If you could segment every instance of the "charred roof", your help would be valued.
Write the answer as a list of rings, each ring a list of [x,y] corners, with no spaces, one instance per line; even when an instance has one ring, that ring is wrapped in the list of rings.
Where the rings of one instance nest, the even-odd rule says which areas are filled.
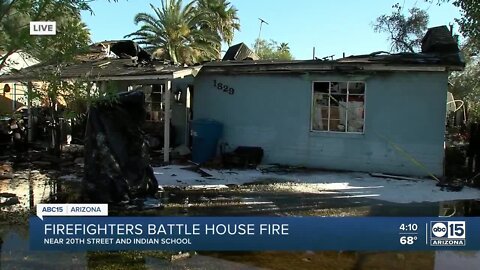
[[[183,66],[177,65],[152,58],[150,54],[143,49],[136,43],[130,40],[114,40],[110,41],[103,41],[90,45],[87,51],[76,56],[73,62],[58,64],[40,63],[0,77],[0,81],[16,81],[38,80],[42,78],[44,74],[57,70],[60,70],[61,77],[66,79],[77,78],[82,78],[94,80],[101,80],[106,78],[116,80],[120,80],[128,78],[133,79],[148,76],[150,77],[171,75],[176,72],[187,69]]]
[[[252,59],[244,61],[247,55],[251,52],[244,43],[237,44],[229,48],[222,61],[212,62],[204,64],[203,71],[208,72],[246,73],[273,72],[337,71],[352,72],[356,71],[389,70],[431,70],[446,71],[450,70],[457,71],[462,70],[465,66],[464,60],[458,47],[457,43],[446,26],[437,26],[429,29],[422,41],[422,53],[397,53],[393,54],[386,52],[374,52],[370,54],[350,56],[335,60],[311,60],[275,61]]]
[[[303,60],[281,61],[264,60],[250,61],[220,61],[207,63],[203,65],[202,72],[237,73],[269,73],[314,72],[352,72],[400,70],[421,71],[444,71],[463,70],[465,64],[460,53],[439,54],[419,53],[404,53],[392,54],[385,52],[374,52],[374,53],[363,55],[356,55],[334,60]]]
[[[145,76],[156,76],[168,75],[186,68],[168,64],[158,61],[151,62],[147,65],[138,65],[133,63],[131,59],[126,59],[116,58],[110,59],[106,58],[90,61],[86,61],[64,64],[59,66],[55,65],[49,65],[39,64],[23,69],[16,73],[8,74],[0,77],[0,81],[9,81],[16,80],[21,81],[34,80],[38,80],[42,78],[42,75],[57,69],[61,70],[61,77],[65,79],[81,78],[93,80],[101,80],[107,78],[114,80],[116,79],[121,80],[129,77],[131,78]]]
[[[224,57],[223,61],[217,61],[205,63],[202,68],[202,72],[235,74],[244,73],[274,73],[337,72],[360,72],[383,71],[456,71],[463,70],[465,63],[457,47],[453,47],[451,34],[444,25],[443,27],[430,28],[424,38],[423,53],[403,53],[391,54],[387,52],[376,52],[364,55],[356,55],[334,60],[303,60],[281,61],[258,60],[253,52],[243,43],[236,44],[229,49]],[[39,64],[23,69],[19,72],[6,75],[0,77],[0,81],[25,80],[35,80],[40,78],[43,73],[60,68],[62,78],[80,78],[84,77],[97,78],[121,79],[126,76],[135,77],[171,74],[185,69],[185,67],[154,59],[136,43],[130,40],[114,40],[96,43],[91,45],[88,52],[77,56],[73,62],[64,64],[60,66],[55,65]]]
[[[151,54],[146,51],[142,48],[135,42],[131,40],[112,40],[108,41],[104,41],[92,44],[88,48],[87,52],[77,55],[75,59],[86,61],[92,60],[96,60],[107,57],[130,59],[134,58],[140,61],[147,61],[147,62],[152,60]]]

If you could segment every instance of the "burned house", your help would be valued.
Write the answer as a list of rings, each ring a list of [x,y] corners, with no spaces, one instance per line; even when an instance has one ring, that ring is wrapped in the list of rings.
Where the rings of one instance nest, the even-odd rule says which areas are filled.
[[[422,52],[393,54],[382,52],[346,57],[334,60],[278,61],[260,61],[243,43],[232,47],[222,61],[205,63],[201,66],[185,67],[154,60],[132,41],[103,42],[92,46],[92,56],[87,55],[62,69],[63,78],[78,78],[87,76],[101,91],[114,82],[118,91],[142,90],[146,97],[147,118],[152,134],[158,134],[159,145],[167,149],[175,145],[190,145],[190,138],[198,137],[191,124],[202,120],[215,121],[221,125],[222,132],[214,132],[220,139],[218,145],[208,141],[215,154],[225,154],[241,147],[262,149],[262,162],[336,170],[376,172],[406,175],[443,175],[446,103],[449,71],[463,70],[464,64],[455,41],[446,27],[431,28],[423,39]],[[2,76],[1,80],[33,79],[45,66],[40,65],[12,75]],[[193,153],[206,151],[205,141],[199,140],[192,147]],[[170,151],[164,151],[164,161],[170,161]]]
[[[195,119],[213,119],[223,124],[223,135],[219,143],[224,147],[233,150],[240,146],[259,147],[264,150],[263,162],[337,170],[377,172],[406,175],[443,175],[446,98],[449,72],[463,69],[464,64],[459,55],[457,45],[445,27],[430,29],[424,40],[423,52],[392,54],[381,52],[329,61],[316,60],[298,61],[224,61],[205,64],[195,80],[196,95],[194,105]]]
[[[176,145],[183,144],[188,140],[187,128],[189,101],[187,97],[193,83],[193,77],[198,71],[200,67],[186,67],[152,58],[150,54],[137,45],[134,41],[127,40],[116,40],[96,43],[91,45],[87,51],[75,57],[74,61],[59,66],[42,63],[23,69],[19,72],[3,75],[0,79],[3,83],[21,81],[26,85],[30,82],[40,81],[44,74],[58,69],[63,80],[81,80],[92,83],[91,91],[104,92],[108,91],[123,92],[138,90],[144,92],[146,99],[146,107],[147,111],[145,129],[149,133],[152,144],[160,149],[165,146],[168,150]],[[170,156],[166,150],[163,160],[168,161]]]
[[[150,164],[149,146],[159,148],[159,152],[163,150],[163,160],[168,163],[170,156],[170,148],[178,144],[184,144],[188,138],[184,136],[187,124],[188,111],[187,94],[198,67],[186,67],[155,59],[134,42],[127,40],[101,42],[91,45],[87,51],[76,56],[73,61],[56,65],[45,63],[35,65],[18,72],[2,76],[1,81],[20,81],[27,85],[30,92],[34,86],[33,82],[43,81],[46,74],[56,73],[63,81],[74,81],[82,83],[86,87],[77,89],[87,96],[99,96],[98,100],[88,107],[84,133],[80,135],[84,144],[85,168],[85,176],[82,182],[82,194],[87,202],[97,202],[133,203],[137,200],[156,193],[158,185]],[[87,112],[87,104],[79,104],[84,106]],[[30,127],[28,135],[32,134]]]

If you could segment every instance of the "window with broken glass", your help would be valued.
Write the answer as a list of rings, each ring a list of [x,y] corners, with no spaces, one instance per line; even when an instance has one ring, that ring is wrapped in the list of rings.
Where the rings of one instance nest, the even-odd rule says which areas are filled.
[[[312,129],[314,131],[342,132],[349,133],[363,133],[364,129],[365,87],[365,82],[347,82],[313,82]]]
[[[163,93],[165,90],[164,84],[154,84],[152,85],[149,84],[145,85],[136,85],[129,87],[129,91],[133,90],[137,90],[142,91],[145,95],[145,107],[147,115],[145,119],[149,122],[159,122],[163,121],[163,114],[164,106],[162,98]]]

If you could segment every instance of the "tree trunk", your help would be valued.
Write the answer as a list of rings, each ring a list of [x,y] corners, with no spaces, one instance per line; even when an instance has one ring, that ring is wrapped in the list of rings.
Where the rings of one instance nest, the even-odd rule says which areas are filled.
[[[61,141],[60,134],[59,117],[58,112],[57,105],[56,101],[55,101],[51,103],[50,114],[51,119],[50,132],[50,149],[53,155],[58,156],[60,156]]]

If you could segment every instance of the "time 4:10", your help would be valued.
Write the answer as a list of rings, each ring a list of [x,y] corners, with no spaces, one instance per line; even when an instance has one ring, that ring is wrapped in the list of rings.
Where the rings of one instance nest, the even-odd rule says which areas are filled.
[[[417,231],[418,229],[418,225],[416,224],[401,224],[399,228],[402,231]]]

